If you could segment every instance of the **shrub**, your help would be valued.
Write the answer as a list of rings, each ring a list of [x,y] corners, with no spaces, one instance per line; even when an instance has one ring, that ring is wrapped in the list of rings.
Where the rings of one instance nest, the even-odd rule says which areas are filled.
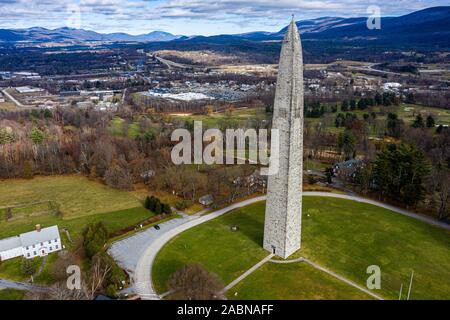
[[[21,263],[21,272],[25,275],[31,276],[31,275],[35,274],[37,270],[37,266],[33,263],[33,260],[24,258],[22,258]]]
[[[83,232],[83,246],[85,250],[86,254],[89,259],[92,259],[97,253],[101,252],[108,238],[108,232],[106,228],[102,222],[98,222],[100,223],[92,224],[92,223],[87,225]]]
[[[172,212],[170,205],[166,203],[165,204],[164,202],[163,207],[162,209],[163,213],[167,214],[171,214]]]
[[[179,201],[175,204],[175,208],[178,210],[183,210],[191,206],[192,206],[192,201],[188,200],[181,200],[183,201]]]

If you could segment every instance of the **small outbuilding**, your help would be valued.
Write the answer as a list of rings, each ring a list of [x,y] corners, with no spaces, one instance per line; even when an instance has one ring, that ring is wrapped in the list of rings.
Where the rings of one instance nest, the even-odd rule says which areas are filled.
[[[199,203],[205,206],[209,206],[214,203],[213,196],[209,194],[204,196],[203,196],[199,198]]]

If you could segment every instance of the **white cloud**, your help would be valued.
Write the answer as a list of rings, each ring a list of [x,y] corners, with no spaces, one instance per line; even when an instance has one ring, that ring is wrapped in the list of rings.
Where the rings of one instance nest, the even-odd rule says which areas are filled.
[[[81,14],[81,26],[99,31],[122,31],[132,33],[147,31],[151,28],[160,30],[162,26],[167,26],[166,30],[179,34],[207,34],[223,32],[245,32],[255,30],[273,30],[282,26],[289,20],[291,14],[295,14],[297,19],[301,19],[325,16],[365,16],[367,7],[374,4],[380,6],[383,15],[395,15],[422,8],[438,5],[446,5],[448,0],[432,0],[428,1],[418,0],[303,0],[57,0],[0,0],[0,11],[9,13],[0,19],[0,27],[10,28],[35,26],[54,27],[64,26],[66,17],[70,14],[67,9],[69,5],[79,5]]]

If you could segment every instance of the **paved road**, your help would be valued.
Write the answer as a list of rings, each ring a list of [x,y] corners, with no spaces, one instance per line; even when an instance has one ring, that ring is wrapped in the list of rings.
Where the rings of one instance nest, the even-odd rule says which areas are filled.
[[[403,215],[407,216],[438,227],[448,230],[450,230],[450,224],[448,224],[430,217],[419,214],[400,208],[387,204],[378,201],[357,196],[341,194],[330,193],[326,192],[304,192],[303,195],[306,196],[318,196],[339,198],[351,200],[370,204],[384,208]]]
[[[47,287],[34,285],[26,283],[11,281],[10,280],[0,279],[0,289],[8,289],[6,288],[13,289],[27,291],[40,292],[44,292],[49,290],[49,288]]]
[[[151,278],[152,265],[157,254],[166,243],[174,237],[182,232],[200,224],[218,217],[232,210],[243,207],[256,202],[265,200],[265,196],[261,196],[230,205],[230,206],[219,210],[204,216],[194,218],[189,221],[174,228],[163,234],[159,237],[155,239],[140,258],[137,265],[134,275],[134,285],[136,293],[140,295],[142,299],[159,299],[159,297],[154,290]]]
[[[3,90],[2,89],[2,93],[16,105],[16,106],[21,108],[25,107],[24,105],[17,100],[11,95],[5,90],[7,89]]]
[[[182,232],[203,223],[218,217],[232,210],[254,203],[266,200],[265,195],[237,203],[204,216],[185,217],[182,219],[175,219],[160,225],[161,230],[157,231],[152,228],[139,234],[115,243],[110,250],[110,252],[120,265],[133,275],[134,285],[135,292],[140,295],[142,299],[160,299],[154,290],[151,277],[151,272],[154,260],[157,254],[166,243]],[[424,222],[439,227],[450,230],[450,225],[444,223],[425,216],[373,200],[351,195],[338,194],[323,192],[304,192],[302,196],[320,196],[346,199],[375,205]]]
[[[130,277],[133,277],[139,258],[143,255],[145,251],[152,243],[156,238],[170,230],[175,228],[191,220],[197,218],[195,217],[184,216],[181,218],[176,218],[159,224],[161,230],[157,230],[152,227],[137,233],[127,238],[114,242],[108,250],[108,252],[124,270],[126,270]]]

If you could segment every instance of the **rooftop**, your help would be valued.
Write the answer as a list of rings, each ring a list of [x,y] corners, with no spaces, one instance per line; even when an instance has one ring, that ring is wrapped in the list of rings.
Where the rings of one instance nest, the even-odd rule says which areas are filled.
[[[0,240],[0,252],[10,250],[19,247],[21,247],[21,241],[19,236],[15,236],[11,237],[3,239]]]
[[[60,238],[58,226],[54,225],[56,226],[46,227],[48,228],[43,228],[39,231],[35,230],[30,232],[24,233],[20,235],[21,244],[25,247],[28,246],[41,242],[43,242]]]

